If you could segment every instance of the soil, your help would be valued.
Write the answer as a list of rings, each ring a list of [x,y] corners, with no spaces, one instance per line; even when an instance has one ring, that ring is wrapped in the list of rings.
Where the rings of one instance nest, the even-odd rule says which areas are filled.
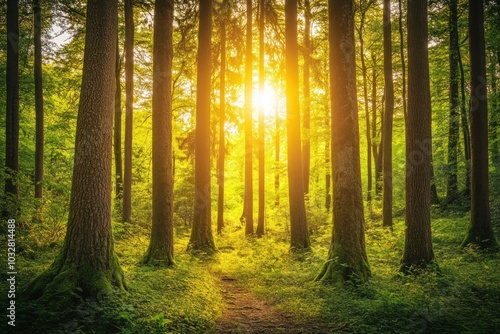
[[[345,326],[338,328],[331,328],[319,322],[312,322],[303,323],[297,322],[292,315],[281,312],[273,306],[258,298],[251,292],[242,287],[236,279],[226,276],[218,276],[220,280],[220,284],[226,306],[221,317],[218,322],[216,332],[220,334],[231,333],[239,333],[243,334],[252,333],[257,333],[272,334],[276,333],[297,334],[301,333],[308,334],[336,333],[342,330]]]

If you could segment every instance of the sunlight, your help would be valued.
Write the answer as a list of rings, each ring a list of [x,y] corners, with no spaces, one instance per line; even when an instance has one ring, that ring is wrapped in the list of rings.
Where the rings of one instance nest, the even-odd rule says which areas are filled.
[[[266,83],[263,90],[258,93],[257,99],[257,103],[258,107],[263,109],[264,115],[266,118],[270,117],[274,117],[276,108],[277,97],[276,92],[273,88]]]

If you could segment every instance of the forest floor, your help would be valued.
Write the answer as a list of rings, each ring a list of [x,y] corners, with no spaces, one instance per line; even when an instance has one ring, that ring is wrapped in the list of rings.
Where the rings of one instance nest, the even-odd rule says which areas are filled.
[[[297,322],[293,315],[281,312],[274,307],[269,303],[257,297],[251,292],[243,287],[235,278],[223,275],[216,275],[220,280],[220,286],[225,305],[221,318],[217,322],[216,333],[226,334],[227,333],[260,333],[264,334],[281,333],[309,333],[313,334],[330,333],[335,332],[325,324],[309,322],[305,323],[301,323]]]

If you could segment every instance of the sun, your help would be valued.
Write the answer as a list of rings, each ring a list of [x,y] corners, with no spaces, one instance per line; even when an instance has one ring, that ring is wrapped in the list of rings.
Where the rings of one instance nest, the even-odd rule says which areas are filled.
[[[269,117],[274,116],[277,106],[278,97],[276,92],[271,86],[266,83],[263,90],[257,90],[258,94],[257,99],[259,111],[262,107],[265,117]]]

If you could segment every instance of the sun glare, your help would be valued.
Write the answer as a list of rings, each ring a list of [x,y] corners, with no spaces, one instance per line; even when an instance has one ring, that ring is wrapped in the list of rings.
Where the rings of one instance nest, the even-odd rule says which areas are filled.
[[[277,101],[277,97],[276,93],[272,87],[266,84],[263,90],[259,91],[257,99],[259,108],[263,108],[264,114],[266,117],[269,116],[274,116],[275,114],[276,107]]]

